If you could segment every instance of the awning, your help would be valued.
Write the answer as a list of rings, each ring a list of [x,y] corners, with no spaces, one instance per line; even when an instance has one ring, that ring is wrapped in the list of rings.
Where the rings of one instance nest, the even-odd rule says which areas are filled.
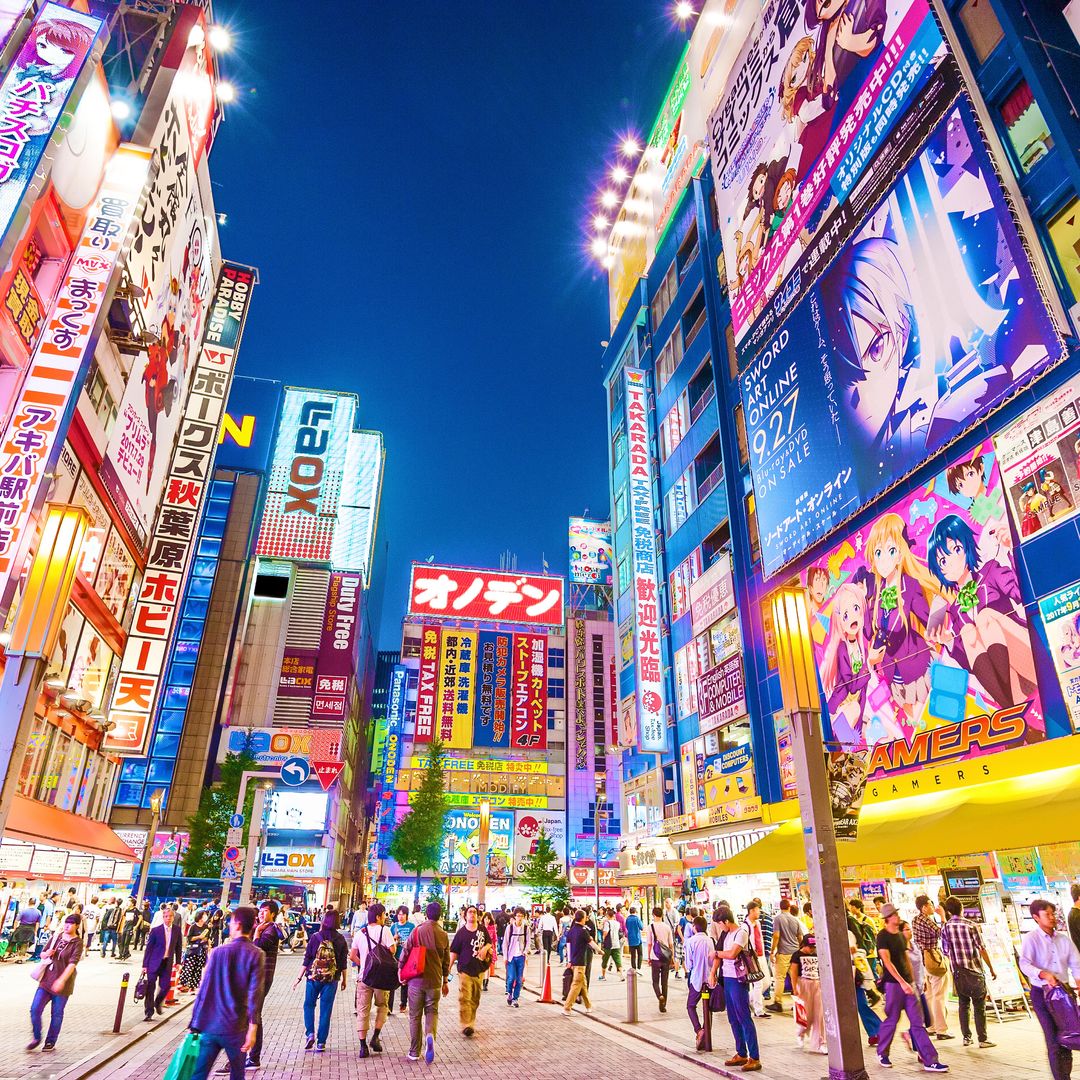
[[[26,797],[15,794],[4,835],[28,842],[46,844],[72,851],[129,861],[137,861],[138,857],[107,824],[89,819]]]
[[[1064,768],[990,782],[968,788],[893,799],[862,807],[857,841],[837,843],[841,867],[888,863],[1074,841],[1080,838],[1080,764]],[[719,866],[725,876],[803,870],[806,866],[802,821],[795,818]]]

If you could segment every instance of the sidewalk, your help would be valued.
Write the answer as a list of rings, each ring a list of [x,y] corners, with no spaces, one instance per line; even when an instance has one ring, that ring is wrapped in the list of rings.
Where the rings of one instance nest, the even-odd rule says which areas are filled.
[[[627,984],[616,973],[599,982],[599,958],[594,959],[590,991],[594,1009],[590,1021],[609,1026],[699,1063],[727,1077],[746,1076],[739,1069],[725,1069],[723,1062],[734,1053],[734,1040],[725,1014],[713,1015],[713,1053],[697,1052],[686,1007],[687,985],[684,979],[670,979],[666,1014],[660,1014],[652,988],[650,971],[646,965],[638,981],[638,1024],[626,1024]],[[997,1047],[984,1050],[962,1046],[955,1003],[950,1003],[948,1021],[955,1039],[935,1043],[942,1062],[950,1066],[950,1075],[957,1080],[995,1080],[1006,1077],[1030,1080],[1051,1076],[1041,1031],[1035,1018],[996,1023],[988,1012],[988,1035]],[[793,1076],[809,1078],[828,1075],[828,1057],[808,1054],[796,1046],[793,1014],[788,1011],[755,1021],[763,1066],[761,1080],[786,1080]],[[895,1068],[889,1073],[879,1067],[874,1048],[864,1045],[866,1067],[872,1078],[922,1073],[917,1057],[909,1052],[898,1035],[889,1054]],[[528,990],[540,986],[542,967],[539,957],[530,957],[526,979]],[[561,996],[562,967],[553,956],[552,989],[554,997]]]
[[[141,953],[133,953],[130,961],[123,963],[104,959],[95,951],[84,958],[78,965],[75,990],[66,1008],[63,1026],[55,1050],[48,1053],[25,1051],[31,1036],[29,1007],[38,986],[29,976],[34,964],[0,963],[0,1080],[23,1078],[56,1080],[82,1076],[97,1062],[122,1052],[160,1027],[180,1030],[186,1023],[184,1017],[190,1010],[190,996],[185,996],[180,1005],[166,1008],[164,1016],[153,1022],[144,1022],[144,1005],[133,1001],[135,986],[140,973]],[[112,1031],[122,978],[125,971],[131,974],[120,1033],[115,1036]],[[42,1025],[47,1029],[50,1010],[46,1007]],[[182,1014],[179,1020],[172,1019],[176,1013]]]

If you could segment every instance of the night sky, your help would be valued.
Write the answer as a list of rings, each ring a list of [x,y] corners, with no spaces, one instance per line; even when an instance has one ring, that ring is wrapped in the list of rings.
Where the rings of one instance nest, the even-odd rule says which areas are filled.
[[[496,567],[502,550],[515,551],[520,569],[566,571],[568,515],[608,516],[602,349],[608,331],[606,277],[583,250],[595,196],[624,133],[646,136],[685,41],[663,0],[610,0],[600,3],[389,4],[218,0],[215,14],[235,35],[222,72],[240,92],[220,129],[211,160],[224,256],[259,266],[261,275],[239,360],[239,373],[359,394],[361,425],[385,433],[387,460],[376,560],[386,578],[379,646],[396,649],[412,559]]]

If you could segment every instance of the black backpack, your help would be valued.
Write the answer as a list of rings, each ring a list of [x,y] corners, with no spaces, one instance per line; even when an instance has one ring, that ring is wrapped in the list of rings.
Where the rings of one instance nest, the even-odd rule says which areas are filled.
[[[391,950],[383,944],[381,938],[374,945],[371,941],[368,927],[364,927],[363,931],[368,944],[368,949],[360,981],[370,988],[379,990],[394,991],[399,986],[398,965]]]

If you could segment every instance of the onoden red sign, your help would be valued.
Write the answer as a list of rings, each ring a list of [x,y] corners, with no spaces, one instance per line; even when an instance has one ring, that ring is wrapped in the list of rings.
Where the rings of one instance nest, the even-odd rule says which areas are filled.
[[[411,576],[409,614],[424,617],[439,617],[460,620],[544,626],[560,626],[563,622],[564,580],[558,577],[422,564],[413,564]]]

